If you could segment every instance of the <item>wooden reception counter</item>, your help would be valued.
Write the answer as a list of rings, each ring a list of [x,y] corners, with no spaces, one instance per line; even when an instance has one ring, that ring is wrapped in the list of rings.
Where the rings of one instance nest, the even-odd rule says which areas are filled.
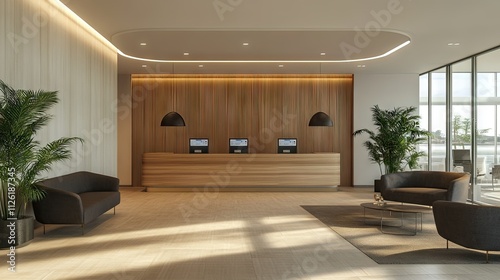
[[[221,191],[265,190],[298,191],[335,191],[340,182],[340,153],[286,154],[185,154],[163,153],[144,153],[143,157],[142,184],[149,191],[171,191],[190,190],[190,188],[215,188]]]

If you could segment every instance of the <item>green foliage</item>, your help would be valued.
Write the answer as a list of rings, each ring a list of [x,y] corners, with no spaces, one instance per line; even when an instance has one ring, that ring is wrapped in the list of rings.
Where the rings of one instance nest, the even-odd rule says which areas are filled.
[[[0,182],[0,218],[5,220],[7,216],[8,203],[7,190],[8,183],[15,187],[16,208],[15,215],[19,218],[24,216],[27,203],[43,198],[44,194],[35,184],[41,180],[38,176],[43,172],[50,170],[52,163],[71,158],[70,146],[75,142],[83,140],[77,137],[64,137],[42,146],[40,142],[35,139],[36,133],[48,123],[51,118],[47,111],[59,101],[55,91],[49,91],[15,90],[0,80],[0,90],[3,94],[0,98]]]
[[[452,120],[452,125],[453,135],[452,142],[454,147],[461,146],[463,150],[467,144],[470,145],[472,139],[471,134],[472,126],[470,118],[464,118],[463,120],[461,115],[455,115]],[[490,128],[484,129],[476,130],[476,140],[480,140],[485,137],[485,134],[489,132]]]
[[[416,115],[416,107],[400,107],[389,110],[381,110],[377,104],[371,108],[372,114],[372,119],[377,129],[375,132],[367,129],[361,129],[354,132],[354,136],[364,133],[368,134],[369,140],[365,141],[363,144],[368,150],[370,160],[378,164],[380,169],[381,174],[386,174],[398,172],[405,170],[406,168],[413,169],[418,167],[418,158],[425,155],[425,153],[417,150],[417,145],[426,142],[430,133],[420,128],[419,124],[420,116]]]

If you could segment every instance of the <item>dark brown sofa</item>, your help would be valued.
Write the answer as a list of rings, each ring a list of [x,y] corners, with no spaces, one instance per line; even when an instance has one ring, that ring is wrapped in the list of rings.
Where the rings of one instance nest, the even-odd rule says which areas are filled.
[[[468,248],[486,251],[486,261],[488,261],[488,251],[500,251],[500,207],[495,206],[475,205],[463,203],[446,201],[436,201],[433,205],[433,211],[436,227],[439,235],[447,240],[447,247],[449,241]]]
[[[467,201],[470,177],[469,173],[462,173],[438,171],[408,171],[383,175],[381,178],[381,195],[385,200],[432,206],[435,201],[440,200],[463,202]]]
[[[119,182],[118,178],[82,171],[41,181],[37,185],[46,192],[45,197],[39,201],[33,202],[33,208],[36,220],[43,224],[78,224],[82,226],[94,220],[101,215],[116,206],[120,203]]]

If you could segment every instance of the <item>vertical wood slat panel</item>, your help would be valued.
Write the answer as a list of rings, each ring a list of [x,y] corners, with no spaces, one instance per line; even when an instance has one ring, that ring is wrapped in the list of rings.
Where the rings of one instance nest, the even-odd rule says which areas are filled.
[[[218,140],[214,138],[215,135],[212,125],[214,121],[214,112],[215,108],[214,104],[214,98],[215,94],[212,89],[213,85],[213,80],[210,79],[205,82],[199,83],[199,88],[200,112],[199,127],[200,135],[206,135],[206,137],[210,139],[210,149],[212,153],[220,153],[218,148],[216,144]]]
[[[137,179],[141,177],[142,163],[142,154],[146,152],[144,146],[144,141],[142,137],[145,132],[144,126],[143,126],[145,114],[144,109],[144,105],[143,101],[147,93],[143,90],[143,85],[134,83],[134,80],[132,80],[132,94],[133,98],[136,102],[137,106],[132,106],[132,181],[133,185],[140,185],[140,180],[139,183]]]
[[[314,134],[314,152],[325,152],[332,151],[333,147],[333,142],[335,142],[334,135],[334,129],[331,127],[310,127]],[[330,107],[330,99],[332,95],[336,95],[336,93],[331,93],[329,90],[329,86],[331,81],[327,80],[325,81],[319,81],[317,85],[318,85],[317,99],[317,108],[314,113],[320,111],[325,113],[332,117],[332,113],[336,110]]]
[[[251,121],[252,117],[252,108],[251,104],[252,100],[251,89],[251,84],[246,80],[240,80],[242,81],[237,81],[228,85],[227,100],[227,112],[228,134],[228,138],[245,138],[251,135],[251,131],[252,125]]]
[[[281,111],[281,116],[278,117],[282,120],[283,131],[282,129],[282,137],[287,138],[296,138],[301,145],[305,145],[305,133],[306,133],[303,119],[298,118],[301,114],[300,103],[300,97],[302,93],[300,91],[300,82],[295,80],[289,80],[288,83],[283,84],[283,103]]]
[[[156,115],[154,124],[148,124],[147,117],[143,116],[143,126],[149,129],[142,132],[151,135],[137,134],[135,129],[133,137],[135,161],[150,149],[146,145],[155,145],[155,151],[164,152],[188,153],[188,138],[206,137],[210,138],[210,153],[228,153],[228,137],[245,137],[250,139],[251,152],[260,153],[276,153],[277,138],[283,137],[298,138],[298,153],[331,152],[341,152],[341,185],[352,185],[352,75],[306,76],[307,77],[231,75],[220,76],[214,75],[158,75],[154,80],[162,86],[149,88],[147,84],[152,82],[148,75],[133,75],[133,85],[143,87],[152,99],[147,98],[139,105],[142,109],[134,108],[137,114],[153,114],[147,109],[156,104]],[[179,112],[186,120],[186,127],[161,127],[159,118],[171,110]],[[334,127],[309,127],[308,122],[312,115],[321,110],[330,115],[334,123]],[[175,105],[158,105],[169,101],[168,93],[175,97]],[[140,185],[140,176],[133,178],[134,185]],[[159,138],[166,140],[153,140],[151,136]],[[144,143],[143,149],[136,142]],[[134,164],[134,177],[137,173],[135,168]]]
[[[173,110],[172,105],[173,94],[169,86],[170,83],[168,81],[158,84],[158,88],[155,93],[154,112],[154,116],[153,125],[160,126],[155,132],[154,147],[155,152],[163,151],[173,152],[171,149],[175,148],[175,145],[174,145],[168,141],[167,127],[161,127],[161,122],[163,117],[169,112]]]
[[[318,90],[317,81],[313,80],[308,84],[307,98],[304,100],[305,104],[304,117],[307,124],[308,125],[310,118],[318,111]],[[316,148],[318,140],[316,139],[317,137],[316,127],[308,127],[307,128],[308,133],[307,134],[307,144],[305,152],[310,153],[316,152]]]
[[[178,112],[183,116],[186,123],[186,127],[179,129],[186,131],[182,135],[178,135],[177,140],[178,149],[177,153],[187,152],[189,148],[189,138],[208,138],[208,135],[204,131],[200,130],[200,113],[201,109],[200,102],[200,96],[198,84],[198,81],[193,79],[182,79],[180,84],[176,84],[176,96]],[[211,142],[209,139],[209,151],[212,152],[211,149]]]
[[[263,149],[266,146],[262,144],[262,140],[259,137],[261,128],[259,124],[260,124],[259,116],[260,108],[263,105],[260,101],[260,92],[259,94],[260,80],[254,79],[251,83],[251,104],[248,106],[251,106],[251,113],[252,117],[251,122],[251,133],[249,137],[249,153],[262,153]]]
[[[214,78],[211,90],[214,95],[213,100],[214,103],[210,105],[207,104],[206,106],[213,106],[214,115],[213,113],[212,131],[214,140],[211,144],[214,149],[214,153],[228,153],[229,149],[228,150],[227,140],[229,136],[228,133],[228,121],[222,121],[227,119],[227,111],[228,109],[227,102],[228,97],[227,84],[226,80]]]

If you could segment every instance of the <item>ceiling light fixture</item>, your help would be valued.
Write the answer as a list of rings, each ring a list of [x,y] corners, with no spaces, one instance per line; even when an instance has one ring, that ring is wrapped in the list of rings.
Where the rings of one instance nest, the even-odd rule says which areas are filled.
[[[175,111],[171,111],[168,113],[163,117],[160,125],[163,126],[186,126],[185,122],[182,116],[177,112],[175,110],[177,102],[177,92],[175,92],[175,86],[172,98],[172,102],[174,110]],[[172,64],[172,74],[175,75],[175,66],[176,65]]]
[[[183,55],[185,56],[189,56],[191,54],[188,52],[184,52]]]
[[[309,122],[309,126],[329,126],[329,127],[333,126],[333,122],[328,114],[325,113],[320,111],[320,112],[315,113],[311,118]]]
[[[284,66],[285,65],[281,64],[277,66],[280,68],[283,68]]]
[[[453,42],[455,43],[448,43],[448,46],[458,46],[461,44],[457,42]]]
[[[367,65],[361,64],[356,66],[359,68],[365,68],[366,66]]]
[[[201,64],[197,66],[200,68],[203,68],[205,66]]]
[[[142,46],[146,46],[148,44],[144,42],[143,42],[139,44]]]
[[[242,44],[244,45],[242,46],[248,46],[250,44],[246,42]]]
[[[146,65],[142,65],[143,68],[146,68],[148,66]]]
[[[322,56],[325,56],[326,54],[327,53],[323,52],[319,54]]]
[[[138,60],[151,62],[164,63],[336,63],[357,62],[373,60],[385,57],[397,51],[402,48],[411,43],[408,39],[407,41],[390,50],[383,54],[376,56],[365,58],[356,59],[336,60],[168,60],[150,59],[137,57],[126,54],[121,51],[122,50],[117,49],[117,52],[121,55],[128,58]]]
[[[185,126],[185,122],[182,116],[178,113],[174,111],[172,111],[168,113],[162,118],[161,125],[162,126]]]

